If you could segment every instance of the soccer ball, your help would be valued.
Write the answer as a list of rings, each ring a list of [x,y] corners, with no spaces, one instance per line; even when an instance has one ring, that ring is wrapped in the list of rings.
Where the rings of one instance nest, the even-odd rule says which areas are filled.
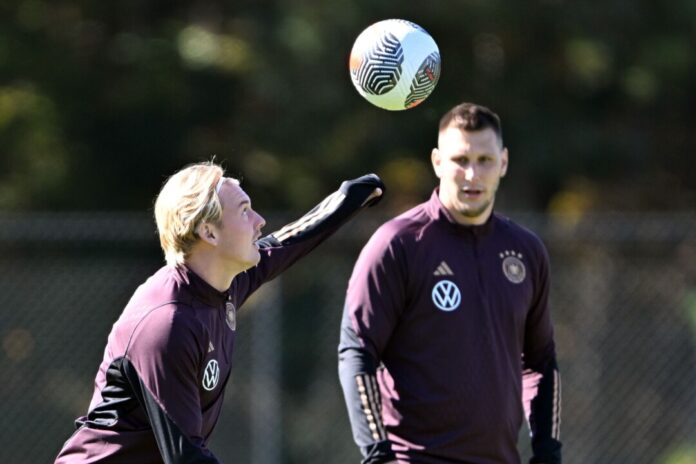
[[[364,30],[356,39],[350,55],[349,65],[352,82],[359,93],[372,104],[387,110],[403,110],[412,108],[424,101],[433,91],[439,79],[441,71],[441,58],[437,44],[423,28],[409,21],[398,19],[388,19],[373,24]]]

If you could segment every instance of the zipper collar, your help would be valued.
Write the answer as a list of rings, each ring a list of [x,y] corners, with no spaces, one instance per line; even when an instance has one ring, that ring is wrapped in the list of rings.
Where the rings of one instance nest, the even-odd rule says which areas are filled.
[[[436,221],[447,225],[449,229],[457,233],[470,235],[476,237],[488,235],[494,230],[495,218],[496,215],[493,211],[485,223],[478,225],[466,225],[458,223],[451,214],[444,206],[440,200],[439,195],[439,187],[436,187],[427,203],[427,210],[432,219]]]
[[[230,298],[229,291],[220,292],[209,284],[201,277],[184,265],[178,265],[174,269],[183,285],[189,290],[194,297],[209,306],[218,308],[224,306],[224,303]]]

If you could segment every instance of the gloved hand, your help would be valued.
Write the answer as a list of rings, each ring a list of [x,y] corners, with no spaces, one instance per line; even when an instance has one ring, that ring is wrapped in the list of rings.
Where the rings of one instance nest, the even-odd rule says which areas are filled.
[[[531,464],[562,464],[561,450],[562,446],[561,442],[550,437],[544,440],[532,441],[533,455],[529,462]]]
[[[364,458],[361,462],[361,464],[399,464],[391,448],[391,444],[388,439],[383,441],[372,443],[365,447],[360,448]]]
[[[351,180],[345,181],[341,184],[340,190],[347,196],[357,195],[364,196],[364,200],[359,204],[370,207],[376,205],[381,199],[386,189],[386,188],[382,180],[376,174],[372,173]]]

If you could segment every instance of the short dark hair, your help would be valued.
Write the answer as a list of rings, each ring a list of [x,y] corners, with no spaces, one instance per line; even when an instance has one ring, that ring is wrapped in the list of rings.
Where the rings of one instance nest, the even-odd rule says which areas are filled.
[[[439,125],[439,132],[449,127],[454,127],[461,130],[470,131],[479,131],[489,128],[493,130],[502,147],[502,128],[500,118],[495,112],[484,106],[466,102],[454,107],[441,118]]]

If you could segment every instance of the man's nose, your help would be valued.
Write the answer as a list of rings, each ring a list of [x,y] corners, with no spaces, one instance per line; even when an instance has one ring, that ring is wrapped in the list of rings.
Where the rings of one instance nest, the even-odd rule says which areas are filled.
[[[465,176],[465,180],[470,182],[471,181],[473,180],[474,176],[474,168],[470,166],[464,169]]]
[[[265,220],[260,214],[256,213],[258,217],[258,220],[257,229],[260,230],[266,225],[266,221]]]

